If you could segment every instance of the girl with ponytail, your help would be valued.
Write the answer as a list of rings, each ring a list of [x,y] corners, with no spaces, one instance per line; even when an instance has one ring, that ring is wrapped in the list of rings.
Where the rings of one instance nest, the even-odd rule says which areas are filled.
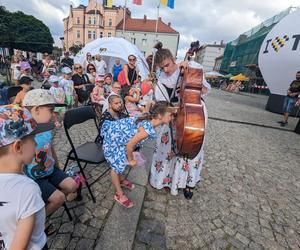
[[[157,134],[156,149],[153,156],[150,175],[150,183],[153,188],[160,189],[166,187],[170,188],[171,194],[176,196],[178,193],[178,189],[183,189],[186,198],[191,199],[193,195],[193,189],[200,180],[200,176],[203,163],[204,153],[203,146],[197,156],[193,159],[187,160],[182,157],[176,156],[173,149],[171,133],[172,131],[175,137],[176,132],[174,128],[171,132],[170,125],[162,125]],[[155,47],[157,51],[154,58],[154,64],[157,70],[157,83],[154,91],[156,100],[166,100],[172,102],[177,102],[178,100],[177,96],[170,98],[176,85],[180,72],[180,68],[181,66],[185,68],[189,65],[191,67],[204,68],[200,65],[192,61],[188,62],[185,61],[177,64],[172,54],[169,49],[163,48],[162,43],[158,43]],[[202,94],[206,94],[210,88],[209,84],[203,78],[203,85]],[[204,107],[204,111],[207,119],[205,104],[202,100],[201,103]]]
[[[134,188],[134,184],[124,178],[123,174],[126,166],[130,165],[130,166],[135,167],[137,163],[133,157],[133,151],[135,147],[144,144],[147,139],[154,139],[156,135],[155,129],[154,128],[163,124],[169,124],[172,118],[172,114],[174,110],[169,102],[165,101],[159,101],[151,108],[149,113],[137,118],[127,118],[116,121],[105,121],[102,126],[101,131],[101,135],[103,138],[103,150],[105,158],[111,168],[111,173],[112,183],[115,188],[115,194],[114,199],[124,207],[129,208],[133,206],[133,202],[126,197],[122,190],[121,186],[122,186],[131,190]]]

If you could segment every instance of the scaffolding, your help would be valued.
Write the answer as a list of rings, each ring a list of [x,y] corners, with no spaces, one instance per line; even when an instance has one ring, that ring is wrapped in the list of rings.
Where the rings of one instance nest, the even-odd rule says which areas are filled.
[[[224,55],[220,70],[223,73],[235,75],[241,73],[251,78],[261,78],[261,77],[258,67],[258,57],[261,46],[265,38],[272,28],[282,19],[297,8],[291,7],[268,19],[259,25],[246,32],[242,34],[236,39],[233,41],[228,43],[225,48]],[[258,70],[250,70],[250,67],[244,67],[247,65],[256,65]]]

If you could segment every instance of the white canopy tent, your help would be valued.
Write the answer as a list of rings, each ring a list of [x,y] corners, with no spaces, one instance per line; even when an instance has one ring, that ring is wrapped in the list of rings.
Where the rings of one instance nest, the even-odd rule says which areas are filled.
[[[112,73],[111,71],[114,64],[115,58],[120,58],[122,66],[128,62],[128,56],[132,54],[136,56],[137,60],[137,66],[142,79],[146,78],[149,72],[148,65],[143,54],[141,52],[135,45],[126,40],[122,38],[107,37],[105,38],[99,38],[85,45],[85,46],[75,57],[73,62],[83,64],[87,53],[89,52],[93,57],[97,54],[101,55],[103,60],[107,63],[108,68],[108,72]]]

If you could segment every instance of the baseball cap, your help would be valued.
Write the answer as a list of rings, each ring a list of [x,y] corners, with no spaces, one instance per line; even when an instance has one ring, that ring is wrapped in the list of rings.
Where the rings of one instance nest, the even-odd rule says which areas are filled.
[[[20,85],[23,84],[32,84],[30,83],[34,80],[33,79],[27,76],[22,76],[19,81]]]
[[[40,133],[54,129],[54,123],[49,123],[37,124],[30,113],[26,108],[22,108],[14,104],[0,106],[0,148],[8,145],[19,139],[21,139],[28,135],[32,135]]]
[[[42,89],[35,89],[26,93],[22,103],[24,104],[21,104],[25,107],[31,107],[47,105],[61,106],[65,106],[65,104],[59,104],[55,101],[54,97],[48,90]]]
[[[55,75],[51,75],[49,78],[49,82],[54,83],[59,82],[59,77]]]
[[[31,69],[31,68],[30,64],[26,61],[22,61],[20,64],[21,71],[22,70]]]
[[[68,67],[63,67],[61,71],[62,71],[63,74],[71,74],[72,72],[72,70]]]

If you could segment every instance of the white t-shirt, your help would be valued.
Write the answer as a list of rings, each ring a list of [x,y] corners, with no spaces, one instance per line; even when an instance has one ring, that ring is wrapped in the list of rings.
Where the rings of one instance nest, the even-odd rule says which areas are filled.
[[[100,60],[100,61],[95,60],[94,62],[95,68],[96,66],[96,71],[97,75],[105,75],[107,66],[105,61],[104,60]]]
[[[35,223],[30,241],[28,245],[28,249],[33,250],[39,250],[43,248],[47,241],[44,231],[45,217],[45,205],[42,199],[39,186],[31,179],[25,175],[17,174],[0,174],[0,245],[1,249],[9,249],[16,231],[16,227],[19,220],[27,218],[35,213]]]
[[[63,78],[63,80],[62,78],[59,84],[60,84],[60,87],[62,87],[64,91],[66,96],[73,96],[74,90],[74,84],[72,80],[68,80]]]

